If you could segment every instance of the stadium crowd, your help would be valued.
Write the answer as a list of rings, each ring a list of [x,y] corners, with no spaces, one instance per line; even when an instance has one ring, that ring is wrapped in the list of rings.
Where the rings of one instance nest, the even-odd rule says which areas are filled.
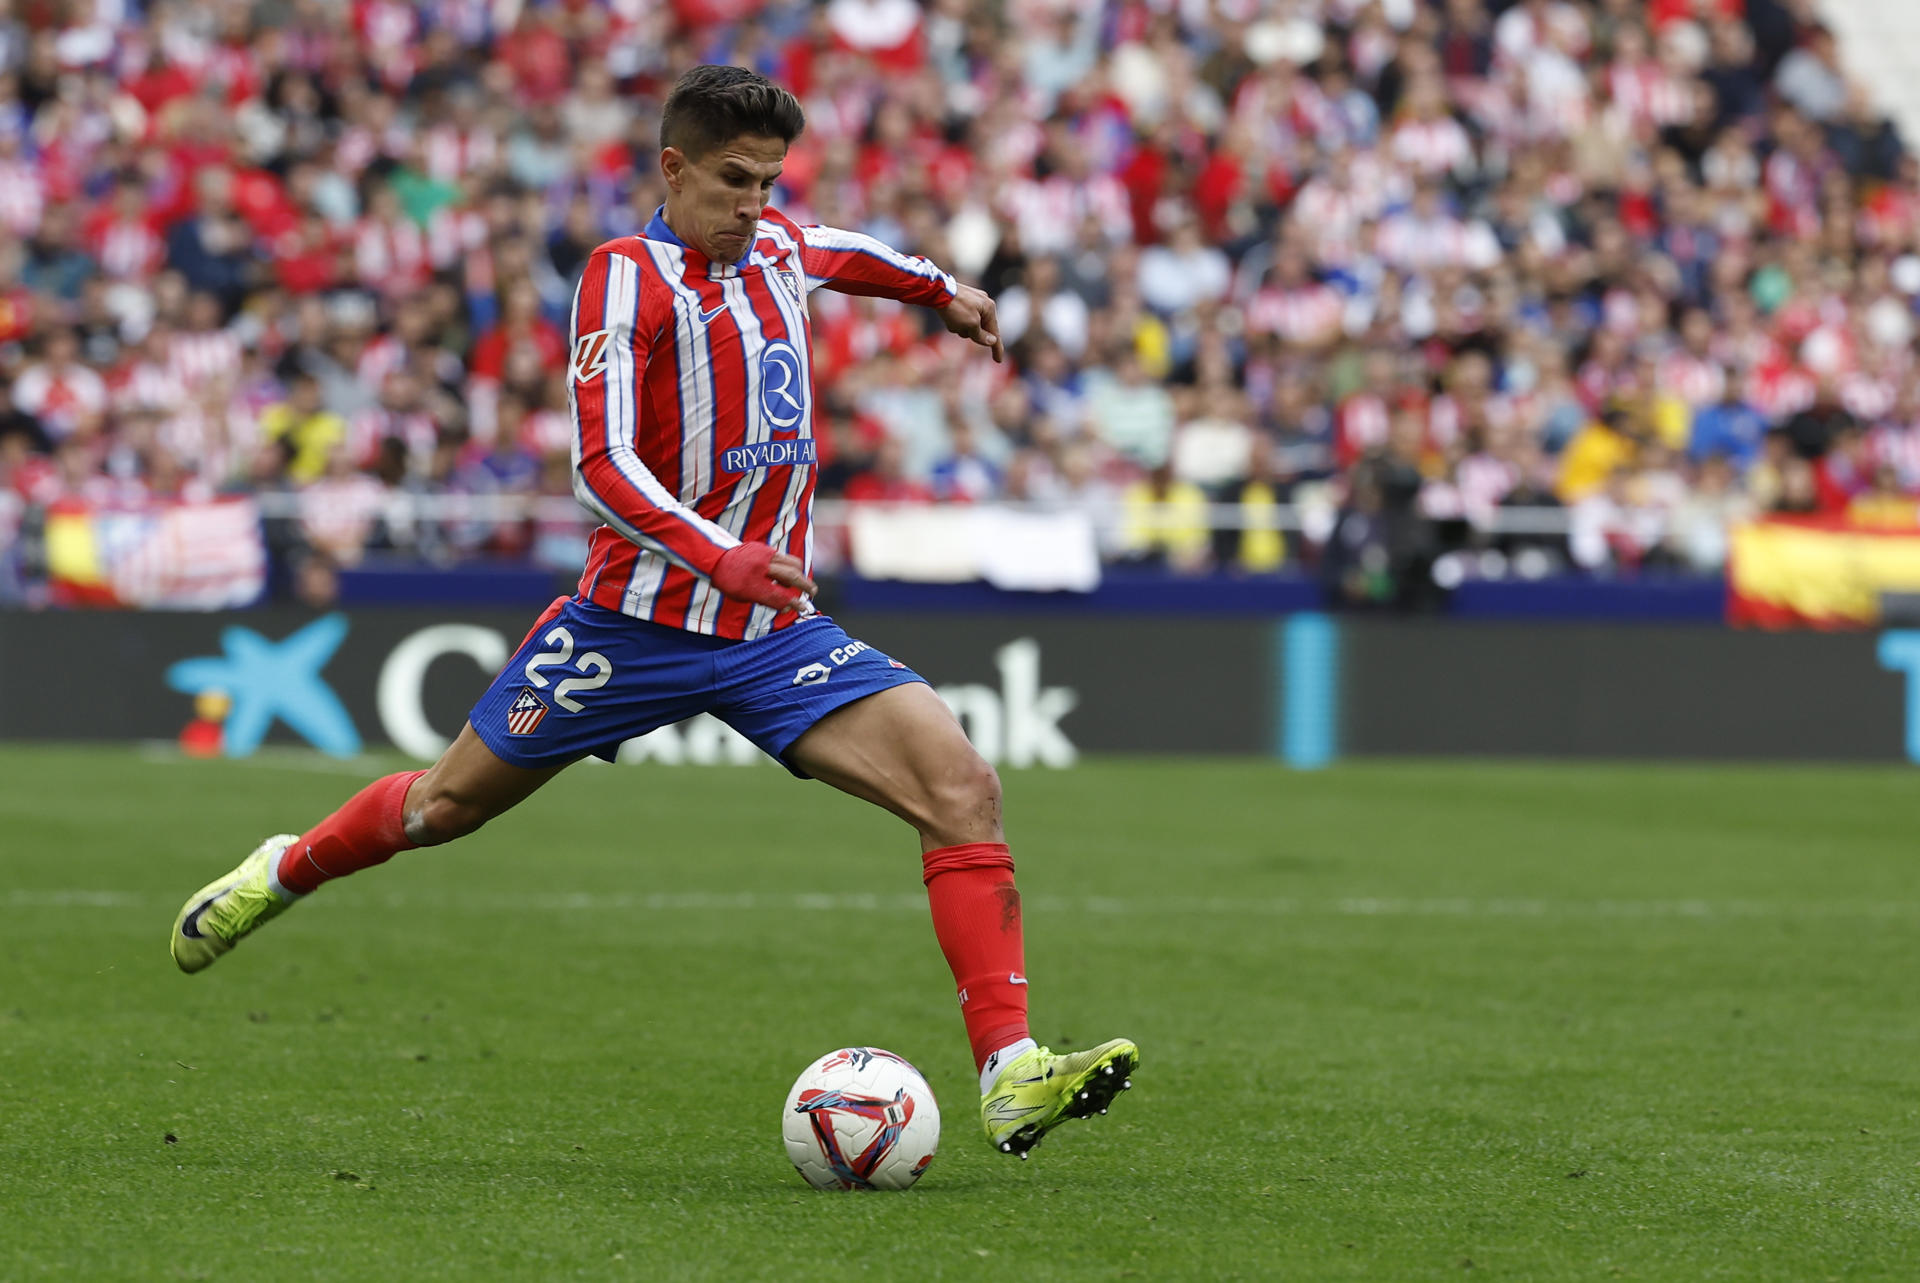
[[[568,495],[565,320],[575,274],[599,240],[639,230],[660,202],[656,110],[676,71],[701,60],[749,64],[795,90],[809,114],[775,200],[793,217],[865,230],[979,281],[996,296],[1011,363],[995,368],[920,312],[823,291],[815,295],[821,496],[868,501],[1023,501],[1101,513],[1113,556],[1261,573],[1307,559],[1356,601],[1396,598],[1448,548],[1485,549],[1542,569],[1719,568],[1728,521],[1760,511],[1824,512],[1911,523],[1920,486],[1920,371],[1913,360],[1920,281],[1920,167],[1841,63],[1809,0],[587,0],[0,0],[0,532],[15,593],[33,576],[35,515],[63,498],[110,506],[240,490],[298,493],[276,537],[290,562],[324,571],[384,548],[437,557],[482,553],[577,565],[586,519],[561,503],[524,520],[416,520],[406,495]],[[1501,515],[1558,505],[1566,522],[1516,526]]]

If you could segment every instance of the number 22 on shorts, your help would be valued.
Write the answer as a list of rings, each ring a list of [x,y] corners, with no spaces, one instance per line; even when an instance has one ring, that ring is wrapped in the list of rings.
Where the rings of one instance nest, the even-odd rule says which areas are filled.
[[[583,705],[571,696],[573,692],[598,689],[607,683],[612,673],[612,663],[598,651],[585,652],[574,658],[575,642],[570,630],[563,626],[554,626],[540,640],[545,645],[559,648],[536,653],[526,663],[523,670],[526,680],[536,688],[546,688],[549,679],[538,670],[549,665],[572,665],[582,673],[592,676],[569,676],[559,681],[553,691],[554,702],[571,712],[582,712]]]

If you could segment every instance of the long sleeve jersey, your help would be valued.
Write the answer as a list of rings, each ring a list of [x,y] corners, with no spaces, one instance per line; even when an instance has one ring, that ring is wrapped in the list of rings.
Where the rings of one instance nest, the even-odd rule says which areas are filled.
[[[709,580],[719,555],[742,542],[764,542],[812,564],[816,447],[807,295],[817,287],[942,307],[957,293],[953,278],[925,259],[903,255],[870,236],[822,226],[800,226],[768,207],[747,253],[736,263],[714,262],[678,239],[658,212],[642,235],[612,240],[593,251],[574,301],[569,378],[575,494],[606,523],[594,533],[577,594],[584,600],[643,620],[732,639],[755,639],[798,618],[722,597]]]

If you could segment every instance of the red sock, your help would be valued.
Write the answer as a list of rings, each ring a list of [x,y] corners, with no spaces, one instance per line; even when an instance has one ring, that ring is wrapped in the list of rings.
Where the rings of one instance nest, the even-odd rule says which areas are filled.
[[[385,862],[396,853],[413,848],[404,831],[403,805],[412,782],[427,772],[423,770],[389,775],[367,786],[293,844],[283,853],[276,873],[282,886],[298,894],[309,893],[325,882]]]
[[[934,850],[923,855],[924,873],[936,935],[955,979],[977,1070],[994,1051],[1029,1036],[1020,896],[1013,881],[1013,861],[1005,843],[973,843]]]

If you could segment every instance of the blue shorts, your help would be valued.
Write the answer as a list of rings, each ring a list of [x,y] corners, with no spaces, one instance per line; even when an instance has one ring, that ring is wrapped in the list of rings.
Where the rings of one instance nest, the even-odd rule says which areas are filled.
[[[755,641],[732,641],[638,620],[574,598],[542,619],[474,707],[469,720],[482,741],[504,762],[529,769],[558,765],[592,754],[613,760],[622,741],[709,712],[803,777],[783,755],[797,738],[832,711],[880,690],[925,680],[903,664],[850,637],[827,616],[815,616]]]

